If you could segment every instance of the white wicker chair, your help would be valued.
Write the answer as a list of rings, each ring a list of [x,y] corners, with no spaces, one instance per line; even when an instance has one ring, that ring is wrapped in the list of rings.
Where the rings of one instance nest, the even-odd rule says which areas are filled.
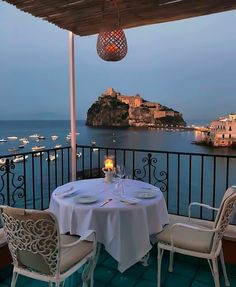
[[[18,274],[21,274],[36,279],[49,282],[49,286],[63,286],[65,279],[84,265],[83,274],[82,272],[83,287],[93,286],[93,273],[96,263],[96,258],[97,244],[95,232],[90,230],[85,235],[81,237],[66,235],[60,235],[57,221],[54,215],[47,211],[28,210],[4,206],[0,206],[1,215],[8,244],[13,260],[14,267],[11,287],[16,285]]]
[[[157,235],[158,243],[158,271],[157,286],[161,287],[161,263],[164,250],[170,251],[169,273],[173,271],[173,256],[174,252],[207,259],[209,264],[212,275],[213,275],[215,287],[220,287],[218,265],[218,255],[220,258],[226,286],[230,286],[226,271],[221,240],[230,220],[236,200],[236,186],[228,188],[223,198],[219,209],[213,208],[208,205],[192,202],[189,207],[189,224],[172,222],[164,228],[164,230]],[[218,212],[212,229],[197,225],[192,224],[190,220],[191,216],[191,207],[194,205],[198,205],[210,209],[217,210]]]

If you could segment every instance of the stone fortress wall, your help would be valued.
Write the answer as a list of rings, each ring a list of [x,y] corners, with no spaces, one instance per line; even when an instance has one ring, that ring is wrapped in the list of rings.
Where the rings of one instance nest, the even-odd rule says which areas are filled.
[[[168,111],[162,110],[162,105],[159,103],[146,101],[139,95],[138,94],[134,96],[122,95],[118,92],[117,92],[112,88],[107,88],[104,94],[102,94],[102,97],[107,96],[116,97],[121,101],[129,105],[130,109],[129,108],[130,117],[132,118],[133,111],[137,108],[141,107],[145,108],[146,107],[152,115],[153,118],[156,119],[167,117],[167,116],[172,117],[181,116],[182,118],[182,114],[178,112],[174,111]]]

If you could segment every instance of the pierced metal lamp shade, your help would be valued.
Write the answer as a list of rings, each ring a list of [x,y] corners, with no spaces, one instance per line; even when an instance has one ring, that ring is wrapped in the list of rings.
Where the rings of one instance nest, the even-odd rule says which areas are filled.
[[[125,57],[127,53],[127,43],[124,31],[122,29],[119,29],[108,32],[103,32],[99,33],[97,41],[97,52],[100,58],[101,58],[106,61],[119,61]]]

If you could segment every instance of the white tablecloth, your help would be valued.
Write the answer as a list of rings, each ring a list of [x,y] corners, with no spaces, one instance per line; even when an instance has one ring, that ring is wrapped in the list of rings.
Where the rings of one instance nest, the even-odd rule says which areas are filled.
[[[89,229],[96,230],[98,242],[102,243],[109,254],[118,261],[118,269],[122,272],[137,262],[150,251],[151,247],[149,236],[162,231],[164,225],[169,222],[165,201],[161,192],[158,188],[140,181],[124,179],[124,195],[127,197],[135,197],[139,191],[148,191],[148,187],[155,191],[155,197],[150,199],[142,199],[136,204],[128,204],[120,201],[117,195],[119,188],[117,188],[117,183],[107,183],[102,179],[89,179],[69,183],[57,188],[53,193],[51,198],[49,210],[55,214],[58,220],[61,233],[72,232],[70,233],[80,235]],[[77,203],[77,197],[84,194],[97,195],[98,201],[94,203],[86,204]],[[70,192],[75,190],[78,191],[70,197],[64,197],[66,191]],[[105,200],[113,198],[108,204],[101,207],[100,206]]]

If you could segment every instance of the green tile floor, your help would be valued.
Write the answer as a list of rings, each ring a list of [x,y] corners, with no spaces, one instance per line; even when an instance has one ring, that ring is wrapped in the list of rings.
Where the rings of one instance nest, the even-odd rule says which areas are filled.
[[[157,267],[155,251],[152,251],[149,261],[149,266],[145,267],[140,263],[138,263],[123,273],[117,271],[117,262],[102,249],[95,272],[95,278],[94,287],[156,287]],[[162,272],[162,287],[207,287],[214,286],[213,281],[207,261],[202,260],[177,254],[175,255],[174,268],[173,274],[168,272],[168,253],[163,257]],[[22,276],[20,276],[17,283],[17,287],[42,287],[49,286],[45,282],[33,280]],[[11,268],[5,268],[4,270],[0,270],[0,287],[10,287],[11,277]],[[77,272],[69,278],[66,281],[65,287],[82,287],[80,276],[80,273]],[[236,287],[236,265],[231,265],[227,264],[227,270],[230,282],[232,287]],[[223,277],[221,273],[221,286],[224,286]]]

